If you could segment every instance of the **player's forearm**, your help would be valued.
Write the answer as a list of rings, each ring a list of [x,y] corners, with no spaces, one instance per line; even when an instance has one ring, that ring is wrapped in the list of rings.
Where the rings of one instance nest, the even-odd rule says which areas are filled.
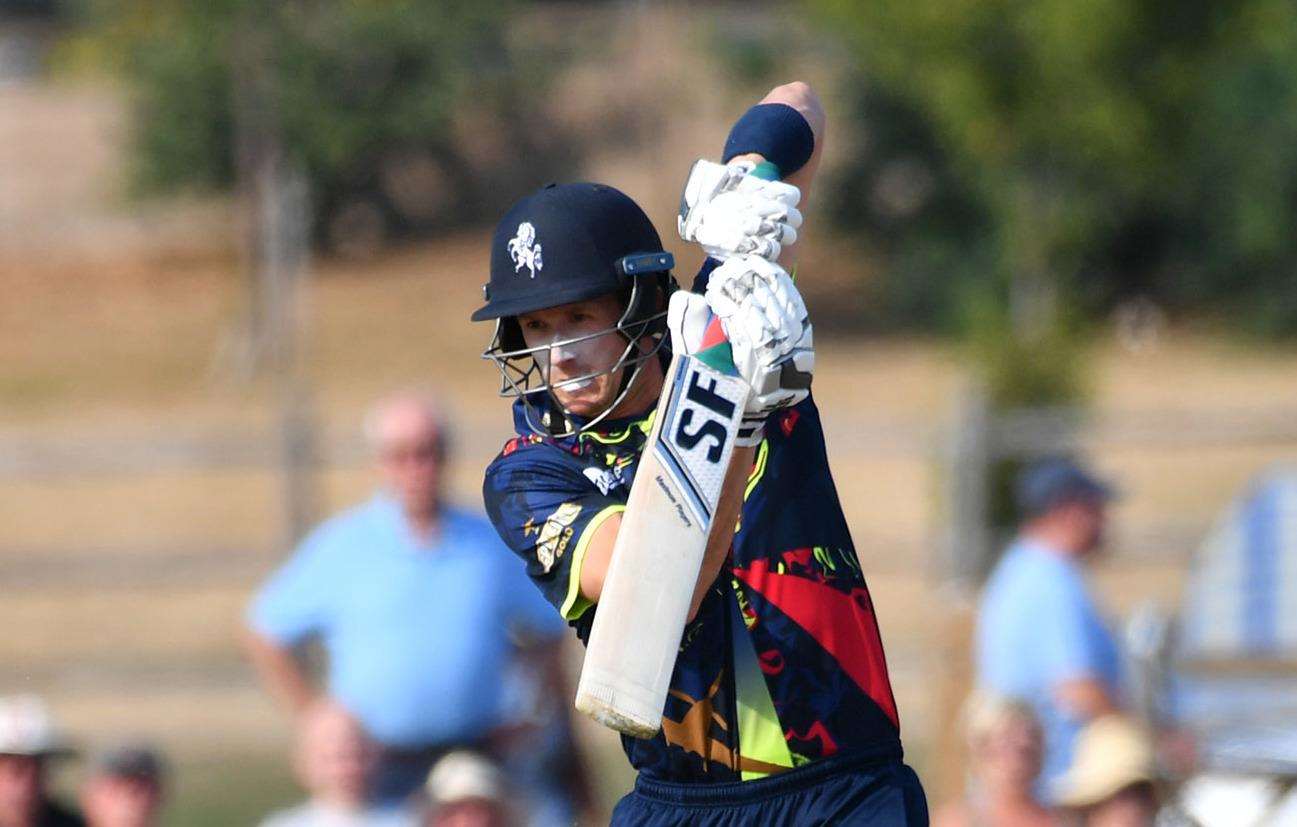
[[[782,104],[796,110],[809,128],[813,141],[809,158],[793,169],[780,169],[783,181],[796,187],[800,192],[799,208],[804,215],[810,204],[812,187],[822,158],[827,126],[827,120],[822,103],[813,88],[803,82],[793,82],[775,87],[757,105]],[[788,146],[797,144],[796,131],[787,129],[784,123],[781,128],[750,137],[750,146],[769,146],[775,154],[788,154]],[[745,162],[756,164],[769,160],[778,164],[778,158],[768,158],[760,152],[752,151],[724,158],[726,163]],[[784,248],[777,261],[791,272],[795,263],[798,247],[794,245]]]
[[[784,181],[798,187],[801,192],[800,207],[804,213],[810,198],[811,187],[821,160],[827,125],[827,118],[819,97],[809,84],[798,81],[774,87],[759,103],[780,103],[790,106],[799,112],[806,121],[814,137],[814,147],[810,158],[800,169],[784,175]]]
[[[741,511],[745,486],[755,455],[755,447],[735,447],[720,496],[713,525],[695,587],[688,616],[690,620],[694,618],[707,592],[720,572],[728,556],[737,522]]]
[[[308,708],[318,695],[318,690],[310,682],[293,652],[267,639],[254,631],[248,631],[245,637],[245,648],[254,667],[266,689],[292,713],[297,714]]]

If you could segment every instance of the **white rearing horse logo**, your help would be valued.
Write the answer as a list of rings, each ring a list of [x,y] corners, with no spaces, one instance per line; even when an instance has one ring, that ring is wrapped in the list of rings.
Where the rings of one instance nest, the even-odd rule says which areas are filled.
[[[542,252],[542,246],[536,242],[536,230],[530,222],[522,222],[519,226],[515,237],[509,241],[507,247],[509,254],[515,265],[515,272],[520,271],[525,265],[529,270],[530,278],[535,278],[537,272],[543,269]]]

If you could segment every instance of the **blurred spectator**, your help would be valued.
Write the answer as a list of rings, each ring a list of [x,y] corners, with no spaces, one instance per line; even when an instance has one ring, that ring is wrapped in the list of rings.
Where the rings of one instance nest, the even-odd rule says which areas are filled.
[[[969,788],[964,800],[939,809],[933,818],[936,827],[1044,827],[1055,823],[1049,811],[1036,798],[1034,785],[1041,768],[1042,752],[1042,735],[1031,706],[1023,702],[977,691],[969,700],[965,712],[965,722],[968,745]]]
[[[378,748],[351,714],[335,703],[324,701],[317,703],[305,712],[300,722],[295,760],[296,775],[311,797],[302,805],[270,816],[261,827],[415,827],[419,822],[419,815],[411,803],[380,805],[369,802],[369,788],[378,759]]]
[[[1018,503],[1024,517],[1019,536],[993,570],[983,593],[976,638],[976,658],[979,686],[999,694],[1026,699],[1032,706],[1044,732],[1043,796],[1053,802],[1052,785],[1069,764],[1075,735],[1086,722],[1116,709],[1120,702],[1120,665],[1116,641],[1102,620],[1085,580],[1082,564],[1101,547],[1112,489],[1071,459],[1047,459],[1025,469],[1018,480]]]
[[[327,656],[327,692],[354,714],[381,746],[374,792],[383,801],[402,799],[421,787],[434,761],[453,748],[484,747],[504,720],[502,685],[511,654],[510,631],[516,628],[556,650],[563,627],[485,518],[445,505],[441,495],[448,441],[446,426],[436,405],[427,397],[404,392],[378,402],[366,419],[366,433],[375,451],[384,486],[371,500],[318,527],[259,593],[249,611],[249,650],[267,686],[294,710],[302,710],[319,694],[294,649],[312,637],[322,639]],[[548,679],[558,680],[557,656],[554,667]]]
[[[503,782],[499,769],[484,756],[467,751],[456,751],[445,756],[436,764],[428,778],[427,789],[432,805],[427,821],[428,827],[502,827],[513,822],[509,817]]]
[[[87,825],[91,827],[155,827],[159,824],[164,792],[164,773],[163,762],[157,753],[147,746],[131,744],[113,748],[98,756],[82,789],[81,803]]]
[[[1058,804],[1076,816],[1085,827],[1147,827],[1153,824],[1158,811],[1158,798],[1155,783],[1155,756],[1150,735],[1124,716],[1108,715],[1092,721],[1078,734],[1072,763],[1058,783]]]
[[[73,751],[55,730],[46,706],[34,695],[0,698],[0,827],[81,827],[84,823],[81,818],[52,799],[47,788],[49,763],[54,759],[73,755]]]

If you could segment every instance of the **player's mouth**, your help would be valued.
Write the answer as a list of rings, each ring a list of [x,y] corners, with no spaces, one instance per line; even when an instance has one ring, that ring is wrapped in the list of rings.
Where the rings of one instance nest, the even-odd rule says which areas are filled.
[[[557,383],[553,386],[554,389],[563,391],[567,393],[575,393],[590,387],[594,384],[597,377],[593,376],[585,376]]]

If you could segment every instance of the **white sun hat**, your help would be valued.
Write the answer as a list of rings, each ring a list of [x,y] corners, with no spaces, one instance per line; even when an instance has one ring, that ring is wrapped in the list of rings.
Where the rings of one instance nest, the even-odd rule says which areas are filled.
[[[34,695],[0,697],[0,754],[56,757],[71,755],[75,751],[55,728],[47,707],[41,699]]]
[[[449,753],[438,761],[429,775],[427,787],[431,799],[438,804],[448,804],[460,801],[476,799],[499,801],[503,793],[503,785],[500,771],[491,761],[473,752],[461,750]]]

